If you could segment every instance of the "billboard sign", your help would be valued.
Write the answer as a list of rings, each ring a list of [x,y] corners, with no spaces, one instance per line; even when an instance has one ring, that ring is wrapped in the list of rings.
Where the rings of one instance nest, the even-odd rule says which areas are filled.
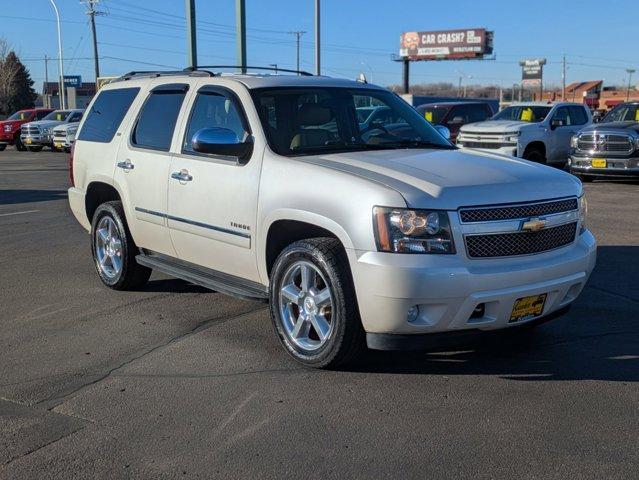
[[[482,29],[460,29],[460,30],[413,32],[403,32],[400,38],[400,57],[412,60],[451,60],[477,58],[492,54],[493,50],[493,33]]]
[[[74,87],[78,88],[82,86],[82,79],[80,75],[65,75],[64,78],[64,83],[65,87]]]
[[[520,61],[520,65],[522,68],[522,85],[525,87],[540,87],[542,83],[543,73],[543,67],[546,63],[546,58],[541,58],[539,59],[528,59]]]

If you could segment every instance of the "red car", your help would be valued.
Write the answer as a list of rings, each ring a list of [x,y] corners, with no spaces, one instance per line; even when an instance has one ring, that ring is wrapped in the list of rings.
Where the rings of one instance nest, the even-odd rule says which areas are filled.
[[[33,121],[40,120],[48,114],[53,111],[52,109],[37,108],[33,109],[27,109],[18,111],[3,121],[0,121],[0,151],[3,151],[9,145],[15,145],[17,150],[22,151],[26,150],[20,139],[20,128],[25,123]]]

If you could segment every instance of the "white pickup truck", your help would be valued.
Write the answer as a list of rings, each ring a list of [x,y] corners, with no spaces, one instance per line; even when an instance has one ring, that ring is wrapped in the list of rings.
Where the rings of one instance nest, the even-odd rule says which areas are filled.
[[[487,121],[464,125],[461,129],[456,144],[463,148],[471,148],[518,157],[537,162],[562,166],[566,164],[570,151],[570,139],[580,130],[593,122],[589,109],[583,104],[563,102],[552,104],[533,102],[512,105],[502,110]]]

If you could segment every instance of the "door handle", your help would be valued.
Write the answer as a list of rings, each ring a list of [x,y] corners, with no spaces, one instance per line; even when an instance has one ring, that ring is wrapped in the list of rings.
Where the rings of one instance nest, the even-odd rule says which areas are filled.
[[[127,161],[117,163],[117,167],[127,171],[134,169],[134,165],[131,163],[129,159],[125,160]]]
[[[171,178],[177,180],[181,182],[188,182],[193,180],[193,176],[189,174],[188,170],[184,169],[179,170],[181,171],[173,172],[171,174]]]

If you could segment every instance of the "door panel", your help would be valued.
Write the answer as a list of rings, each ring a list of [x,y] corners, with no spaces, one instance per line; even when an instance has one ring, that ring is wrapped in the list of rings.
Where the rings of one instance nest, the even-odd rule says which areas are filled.
[[[234,132],[240,142],[245,140],[251,131],[238,99],[233,91],[225,88],[207,86],[200,89],[194,97],[189,119],[183,127],[182,152],[173,156],[170,167],[168,189],[168,223],[171,239],[179,259],[259,282],[253,239],[256,214],[262,149],[256,144],[251,158],[244,165],[233,158],[216,155],[206,155],[194,152],[190,141],[194,133],[203,128],[224,128]]]

